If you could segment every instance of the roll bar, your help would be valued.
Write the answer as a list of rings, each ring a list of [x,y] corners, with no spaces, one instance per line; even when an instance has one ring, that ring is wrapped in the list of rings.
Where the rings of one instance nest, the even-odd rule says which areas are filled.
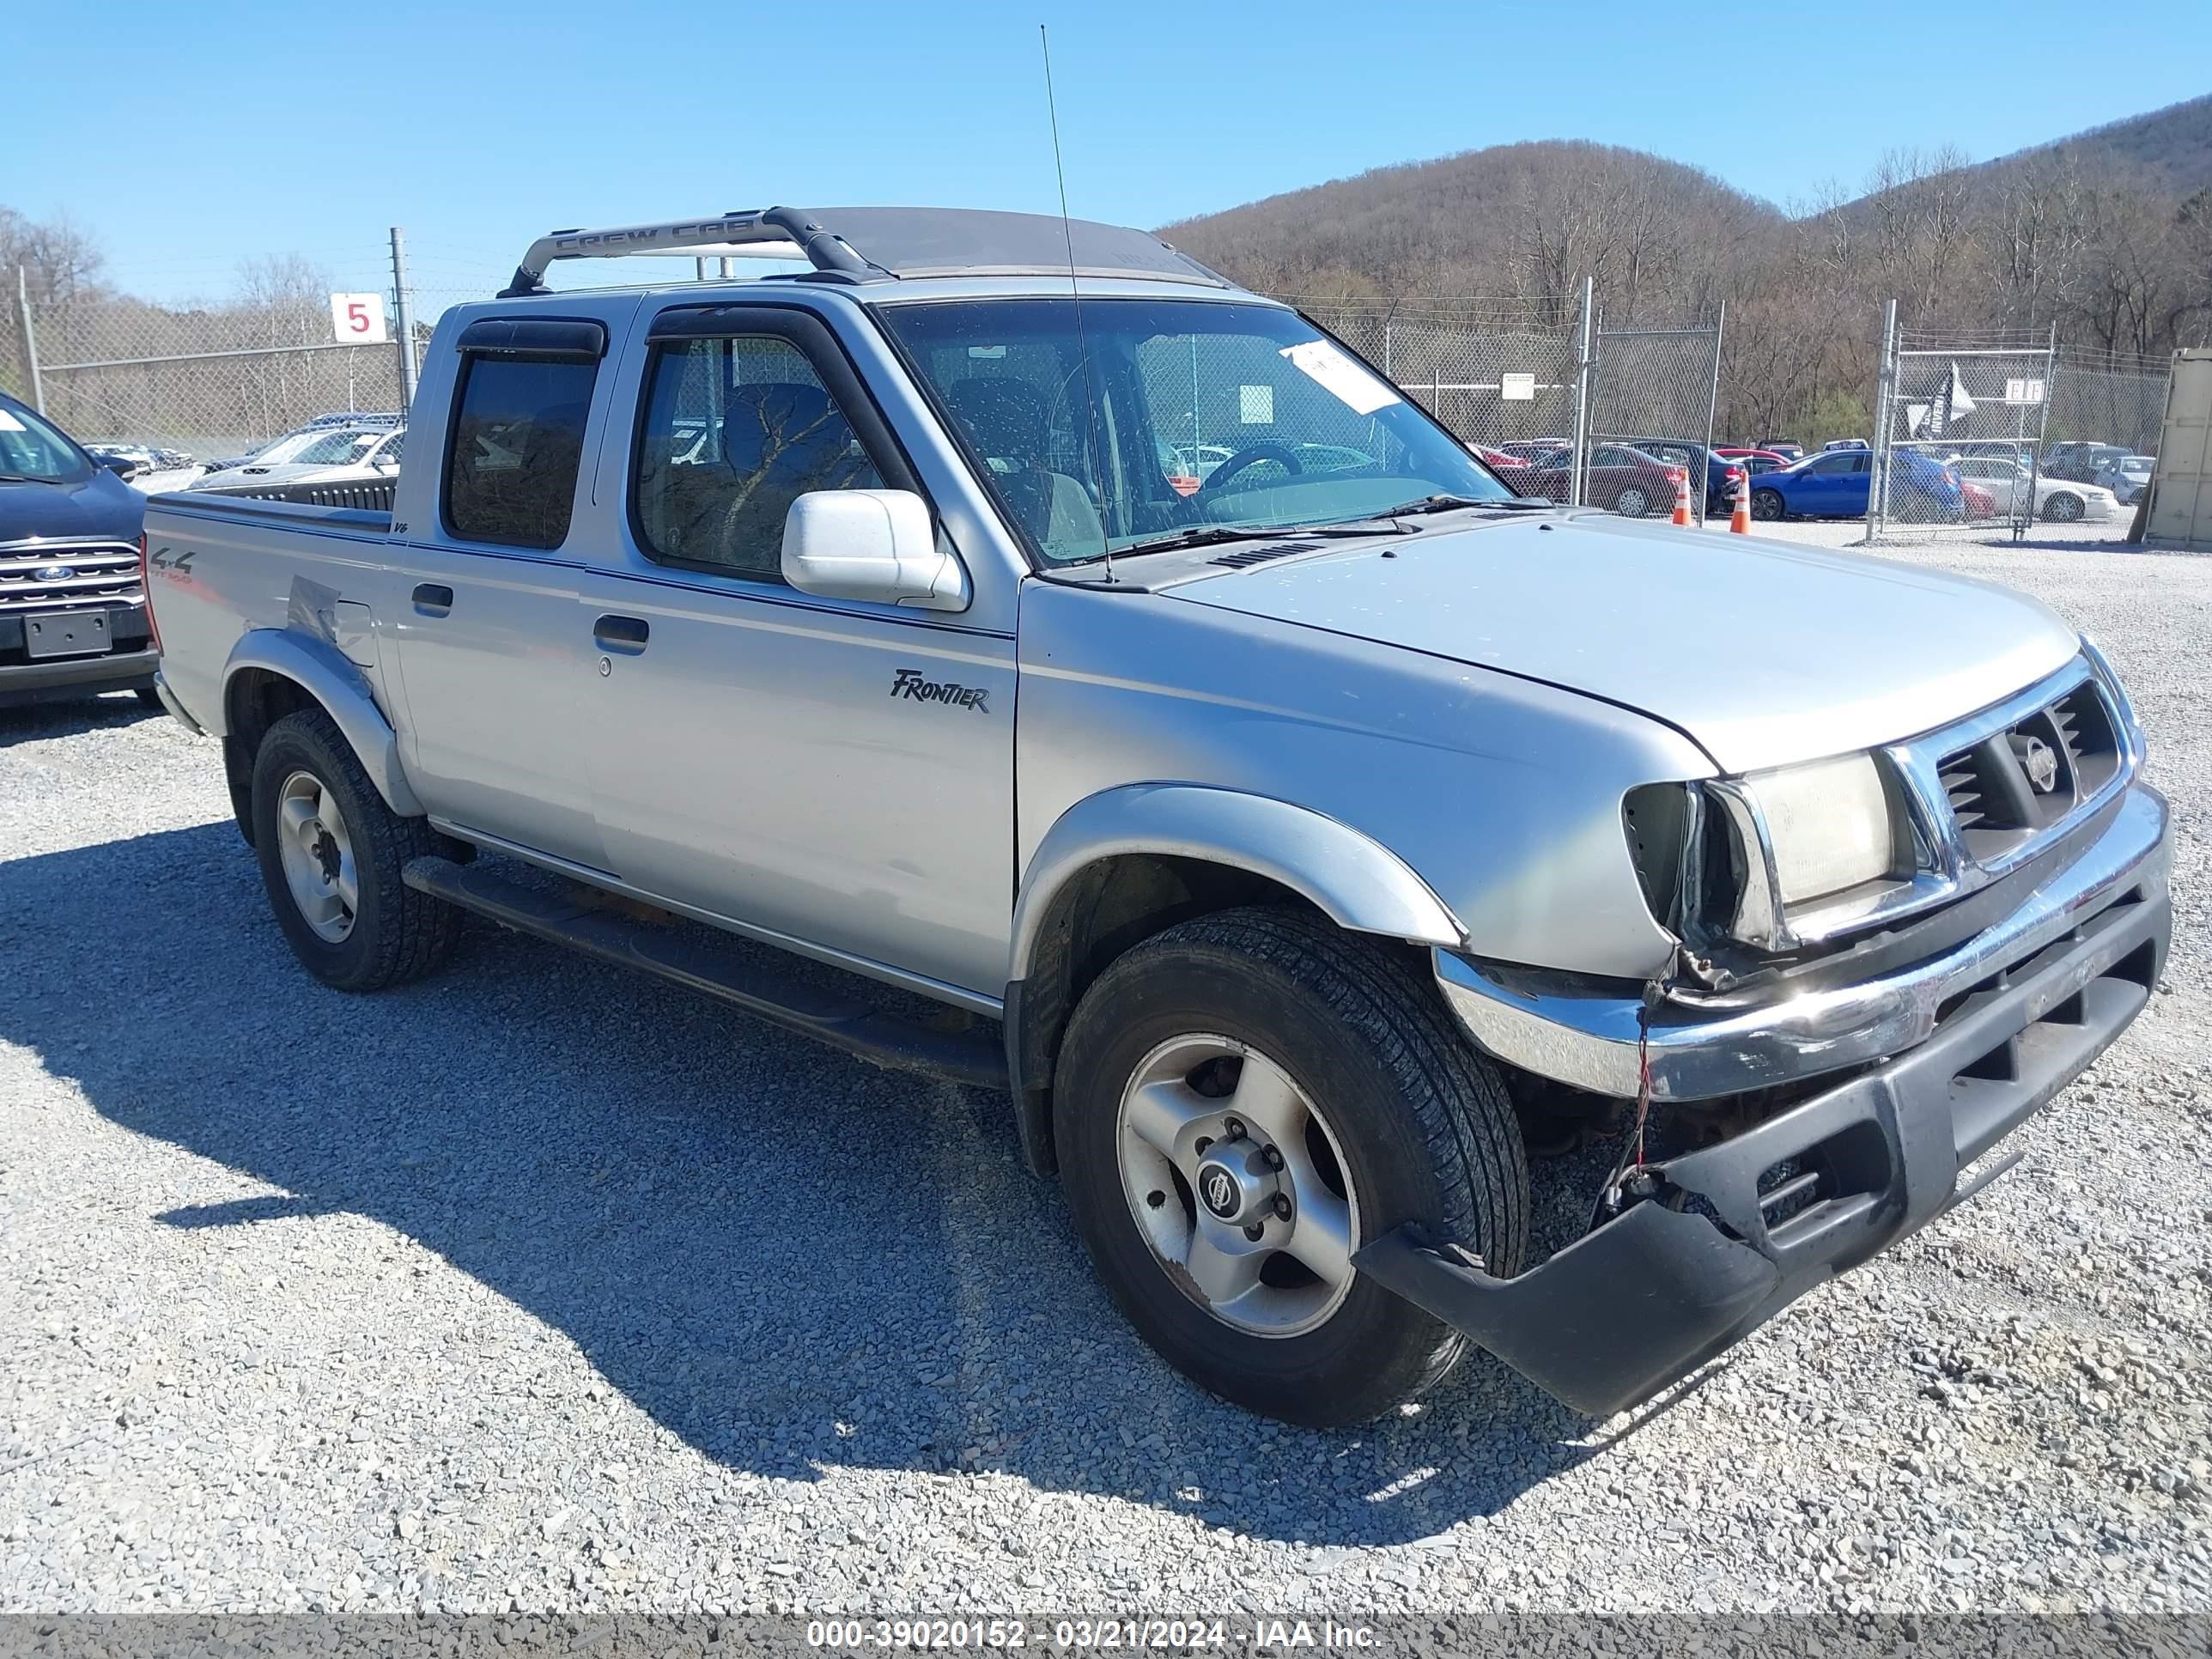
[[[678,253],[770,258],[805,258],[820,271],[842,274],[849,279],[883,273],[801,210],[775,206],[672,222],[594,229],[574,228],[550,232],[532,244],[508,286],[495,297],[509,299],[548,292],[542,279],[554,260]]]

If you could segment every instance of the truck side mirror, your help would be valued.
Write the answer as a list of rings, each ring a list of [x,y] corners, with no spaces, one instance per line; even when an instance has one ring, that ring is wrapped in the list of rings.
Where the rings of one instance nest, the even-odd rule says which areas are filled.
[[[927,505],[917,493],[891,489],[809,491],[794,499],[786,516],[781,557],[781,574],[795,589],[821,597],[865,600],[928,610],[957,611],[966,609],[970,599],[966,572],[956,557],[939,545]]]

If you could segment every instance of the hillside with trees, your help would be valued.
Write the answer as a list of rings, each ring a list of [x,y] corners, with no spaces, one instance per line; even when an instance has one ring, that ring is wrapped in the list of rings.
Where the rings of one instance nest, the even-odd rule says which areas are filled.
[[[1586,274],[1608,327],[1709,322],[1727,301],[1721,426],[1741,435],[1788,430],[1813,440],[1867,428],[1881,306],[1894,296],[1906,328],[2028,337],[2057,325],[2062,341],[2081,350],[2154,358],[2212,337],[2212,96],[1975,166],[1954,150],[1891,152],[1855,189],[1832,185],[1788,213],[1748,197],[1702,171],[1642,152],[1569,141],[1518,143],[1370,172],[1164,228],[1166,238],[1240,282],[1325,313],[1389,307],[1396,315],[1571,317]]]

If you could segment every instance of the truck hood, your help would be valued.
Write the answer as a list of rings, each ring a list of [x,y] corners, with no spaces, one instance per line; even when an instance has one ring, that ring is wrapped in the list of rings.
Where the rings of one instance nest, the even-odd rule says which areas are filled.
[[[140,533],[143,513],[143,498],[105,469],[96,469],[89,478],[65,483],[0,482],[0,543],[33,538],[100,538],[135,543]]]
[[[1780,543],[1585,514],[1488,521],[1205,576],[1168,590],[1177,599],[1413,650],[1560,686],[1643,712],[1686,732],[1727,773],[1748,772],[1894,741],[1951,722],[2057,671],[2081,648],[2075,631],[2039,603],[2005,588],[1915,566]]]

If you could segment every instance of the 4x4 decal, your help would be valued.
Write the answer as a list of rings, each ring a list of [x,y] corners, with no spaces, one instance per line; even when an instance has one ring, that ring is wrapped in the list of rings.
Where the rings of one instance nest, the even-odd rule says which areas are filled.
[[[948,682],[930,682],[920,669],[896,668],[890,695],[895,698],[903,696],[912,700],[972,708],[988,714],[988,688],[967,687]]]

